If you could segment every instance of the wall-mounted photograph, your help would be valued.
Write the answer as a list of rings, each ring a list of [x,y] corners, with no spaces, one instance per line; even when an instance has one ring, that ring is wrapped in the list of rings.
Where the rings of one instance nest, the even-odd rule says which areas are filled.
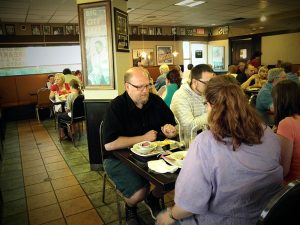
[[[149,29],[145,28],[140,28],[139,30],[139,34],[142,35],[147,35],[147,30]]]
[[[133,66],[153,66],[154,64],[154,49],[150,48],[148,49],[133,49],[132,52]]]
[[[68,35],[74,35],[74,26],[72,25],[66,25],[65,28],[65,34]]]
[[[131,29],[131,34],[134,35],[138,35],[138,27],[136,26],[132,26]]]
[[[129,52],[129,41],[128,22],[128,14],[125,12],[117,8],[114,8],[115,31],[116,39],[116,45],[117,51],[125,52]]]
[[[53,27],[53,35],[64,35],[64,29],[61,25],[60,27]]]
[[[32,28],[32,35],[41,35],[40,25],[33,25],[31,26]]]
[[[225,47],[223,46],[214,46],[212,49],[212,62],[213,70],[216,71],[224,71],[225,69]]]
[[[0,25],[0,35],[4,35],[4,34],[1,24]]]
[[[162,28],[160,27],[156,27],[156,35],[162,35]]]
[[[6,35],[15,35],[15,25],[7,24],[5,25]]]
[[[173,64],[173,63],[172,46],[157,46],[156,51],[157,65],[165,64],[169,64],[169,65]]]
[[[82,58],[82,68],[84,76],[85,89],[114,89],[113,57],[111,25],[110,1],[106,2],[98,2],[87,4],[83,4],[79,5],[80,29],[81,40],[82,40],[81,46]],[[94,21],[96,23],[91,23],[90,21]]]
[[[79,26],[77,24],[75,27],[75,34],[78,35],[79,35]]]
[[[155,28],[153,27],[149,27],[148,30],[148,34],[151,35],[155,35]]]
[[[44,25],[43,28],[43,34],[46,35],[51,35],[51,29],[50,25]]]

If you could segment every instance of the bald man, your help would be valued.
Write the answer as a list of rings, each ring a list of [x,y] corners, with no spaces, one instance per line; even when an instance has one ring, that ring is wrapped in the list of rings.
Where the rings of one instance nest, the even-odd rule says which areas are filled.
[[[159,203],[159,199],[163,194],[162,190],[155,189],[148,194],[149,186],[149,182],[140,176],[119,160],[112,155],[111,151],[128,148],[139,142],[148,141],[164,140],[166,138],[172,138],[176,136],[175,122],[174,115],[161,98],[155,94],[149,93],[149,89],[152,85],[149,79],[148,71],[140,67],[133,67],[126,72],[124,77],[125,87],[125,92],[121,95],[115,98],[109,105],[104,118],[103,132],[104,144],[105,148],[108,152],[108,157],[104,160],[103,165],[109,177],[116,183],[117,187],[124,195],[126,204],[126,220],[127,224],[139,224],[136,211],[136,204],[144,200],[154,219],[161,208]]]

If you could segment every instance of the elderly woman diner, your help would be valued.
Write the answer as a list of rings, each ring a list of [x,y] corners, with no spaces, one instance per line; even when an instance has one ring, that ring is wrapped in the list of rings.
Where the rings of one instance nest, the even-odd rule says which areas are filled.
[[[226,225],[254,225],[269,199],[280,190],[283,177],[283,172],[280,162],[280,147],[279,140],[270,128],[264,125],[253,108],[248,103],[247,98],[240,87],[224,76],[217,76],[208,81],[205,96],[207,103],[209,130],[204,131],[198,135],[190,147],[182,169],[177,179],[175,189],[175,205],[162,212],[158,216],[156,224],[161,225],[173,224],[178,220],[182,224],[194,225],[198,224],[205,225],[221,224]]]
[[[67,96],[70,92],[70,87],[68,83],[65,83],[65,77],[63,73],[58,73],[56,74],[55,75],[55,85],[54,83],[51,87],[51,91],[49,97],[51,99],[55,99],[55,95],[57,95],[61,97],[62,98],[66,98]]]

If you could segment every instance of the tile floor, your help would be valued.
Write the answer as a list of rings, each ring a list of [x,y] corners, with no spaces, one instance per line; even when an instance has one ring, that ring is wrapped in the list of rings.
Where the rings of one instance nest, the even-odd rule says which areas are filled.
[[[106,203],[101,202],[103,172],[91,171],[88,160],[88,151],[87,147],[86,136],[83,136],[77,147],[74,147],[71,142],[66,141],[59,143],[57,136],[57,131],[52,120],[47,120],[39,123],[35,120],[28,120],[24,121],[12,122],[7,124],[5,141],[4,142],[4,158],[2,164],[2,168],[0,182],[4,204],[2,210],[1,225],[36,225],[40,224],[55,225],[98,225],[102,224],[113,225],[118,224],[118,218],[115,195],[110,185],[107,185],[106,196]],[[149,213],[142,204],[139,204],[138,209],[143,224],[149,225],[154,223]],[[173,193],[169,193],[165,198],[166,205],[172,204]],[[123,214],[123,225],[125,223]],[[124,204],[122,201],[122,206],[124,209]]]

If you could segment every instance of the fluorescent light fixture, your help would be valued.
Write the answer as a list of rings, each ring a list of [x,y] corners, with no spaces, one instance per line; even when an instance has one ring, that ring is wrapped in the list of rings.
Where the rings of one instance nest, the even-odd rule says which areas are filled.
[[[192,7],[205,3],[205,1],[188,0],[183,0],[185,1],[182,1],[178,3],[177,3],[174,5],[181,6],[185,6]]]

